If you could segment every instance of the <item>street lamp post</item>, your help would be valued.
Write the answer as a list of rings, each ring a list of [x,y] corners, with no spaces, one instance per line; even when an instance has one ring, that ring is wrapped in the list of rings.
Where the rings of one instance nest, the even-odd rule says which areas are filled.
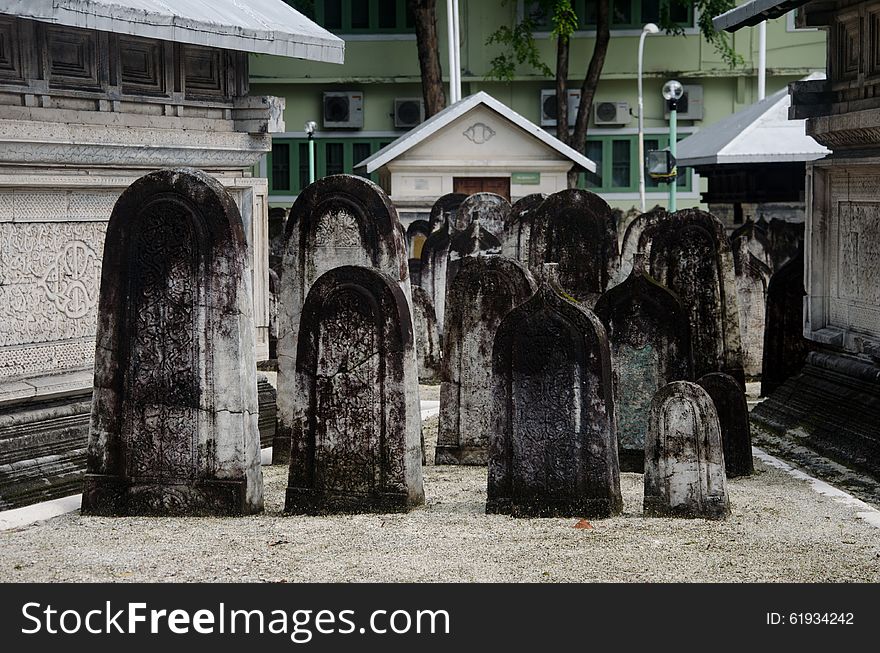
[[[315,179],[315,146],[313,136],[317,126],[316,122],[312,121],[307,121],[304,126],[304,129],[308,137],[309,178],[309,184],[314,183]]]
[[[669,111],[669,150],[674,162],[675,161],[677,140],[677,104],[683,94],[683,86],[677,80],[670,80],[663,85],[662,92],[662,96],[666,100]],[[669,181],[669,204],[668,209],[670,213],[676,211],[677,174],[674,174]],[[677,172],[677,164],[674,163],[674,168],[672,172]]]
[[[639,172],[639,191],[641,212],[644,213],[646,209],[645,190],[645,157],[644,153],[643,84],[642,80],[644,43],[645,39],[648,34],[655,34],[659,32],[657,25],[653,23],[648,23],[644,25],[639,41],[638,52],[638,150]]]

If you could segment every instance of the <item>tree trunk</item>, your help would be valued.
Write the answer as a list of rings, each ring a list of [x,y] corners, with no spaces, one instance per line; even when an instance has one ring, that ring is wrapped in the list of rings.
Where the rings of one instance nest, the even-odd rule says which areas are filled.
[[[571,144],[571,137],[569,131],[568,105],[567,96],[570,45],[569,36],[560,35],[557,39],[556,84],[556,138],[566,144]]]
[[[416,38],[422,85],[422,89],[425,106],[425,118],[430,117],[442,110],[446,104],[439,53],[436,16],[436,0],[406,0],[414,19]]]
[[[579,152],[585,152],[590,109],[604,64],[610,39],[610,19],[609,10],[610,0],[597,0],[597,32],[594,48],[584,80],[581,87],[581,95],[574,130],[569,144]],[[568,187],[575,187],[577,183],[577,172],[568,174]]]

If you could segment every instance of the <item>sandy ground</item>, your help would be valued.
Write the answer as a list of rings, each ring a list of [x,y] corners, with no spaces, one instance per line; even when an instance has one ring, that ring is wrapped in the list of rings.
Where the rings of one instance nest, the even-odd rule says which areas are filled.
[[[486,468],[429,465],[425,471],[427,505],[408,514],[321,517],[286,517],[281,514],[286,477],[284,468],[265,468],[267,508],[263,515],[241,518],[112,518],[82,517],[76,512],[0,534],[0,577],[4,581],[778,581],[880,581],[880,530],[856,518],[856,510],[814,493],[805,483],[757,462],[755,476],[730,481],[732,515],[726,522],[642,518],[642,475],[622,474],[625,515],[593,522],[594,529],[574,529],[575,519],[520,519],[484,514]],[[426,438],[430,451],[436,438],[436,417],[426,421]]]

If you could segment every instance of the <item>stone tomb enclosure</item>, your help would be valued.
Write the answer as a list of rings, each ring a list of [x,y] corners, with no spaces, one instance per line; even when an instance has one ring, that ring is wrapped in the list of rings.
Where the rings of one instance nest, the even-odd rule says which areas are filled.
[[[492,376],[492,349],[498,326],[509,311],[529,299],[535,290],[535,284],[529,272],[517,262],[503,257],[468,257],[461,260],[461,266],[447,293],[447,318],[444,339],[439,430],[435,464],[486,464],[490,435],[492,431],[491,408],[493,387]]]
[[[344,265],[325,273],[312,285],[303,308],[292,402],[290,469],[285,512],[313,514],[336,512],[402,511],[424,502],[418,387],[412,326],[408,301],[395,278],[370,268]]]
[[[486,512],[523,516],[570,516],[601,518],[618,514],[622,508],[617,451],[610,351],[603,325],[593,313],[561,296],[546,282],[530,300],[508,313],[499,327],[493,350],[493,425],[490,448]]]
[[[248,255],[241,217],[233,200],[216,180],[195,169],[172,169],[151,173],[134,182],[117,201],[108,225],[104,251],[98,319],[94,390],[82,513],[105,515],[150,514],[241,514],[261,511],[263,503],[253,319],[247,280]]]

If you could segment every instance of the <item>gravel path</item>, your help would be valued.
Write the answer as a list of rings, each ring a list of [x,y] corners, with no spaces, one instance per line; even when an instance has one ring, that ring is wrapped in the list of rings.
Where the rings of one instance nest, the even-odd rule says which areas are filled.
[[[241,518],[84,518],[72,513],[23,528],[0,533],[0,578],[4,581],[611,581],[880,581],[880,530],[856,518],[855,510],[813,493],[807,484],[758,462],[755,476],[729,482],[733,515],[725,522],[642,518],[642,476],[628,473],[621,475],[626,512],[620,517],[593,522],[594,529],[574,529],[575,519],[520,519],[484,514],[486,468],[445,466],[425,468],[427,505],[408,514],[339,516],[318,518],[281,516],[286,470],[264,467],[268,507],[263,515]],[[436,420],[426,421],[426,439],[431,452],[436,436]]]

